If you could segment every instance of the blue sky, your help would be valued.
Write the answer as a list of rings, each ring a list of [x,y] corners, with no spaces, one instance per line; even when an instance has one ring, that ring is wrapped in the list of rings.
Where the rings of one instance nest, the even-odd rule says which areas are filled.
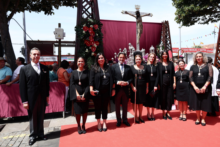
[[[123,15],[121,12],[122,10],[135,11],[135,5],[141,5],[140,12],[146,12],[153,13],[153,17],[144,17],[143,20],[145,22],[161,22],[168,19],[170,26],[172,46],[175,47],[179,47],[179,25],[174,21],[176,8],[172,6],[172,0],[135,0],[98,0],[99,5],[100,19],[111,20],[136,21],[134,18],[127,15]],[[77,8],[62,7],[58,10],[55,10],[55,15],[49,16],[44,15],[44,13],[32,13],[26,12],[26,30],[33,40],[55,40],[53,32],[58,25],[58,23],[61,23],[61,26],[67,34],[64,40],[69,41],[75,40],[75,33],[74,28],[76,24],[76,18]],[[209,35],[208,37],[204,37],[204,35],[211,34],[214,29],[214,24],[217,24],[219,27],[219,23],[211,23],[208,25],[196,25],[189,27],[182,27],[181,32],[182,43],[182,47],[193,47],[193,42],[198,45],[201,41],[205,44],[211,44],[217,41],[217,34],[214,42],[214,35]],[[23,44],[23,32],[13,19],[10,23],[10,32],[14,50],[17,57],[22,56],[20,53],[20,48],[24,45],[15,45],[15,43]],[[22,17],[22,13],[17,13],[13,18],[16,19],[23,27]],[[74,53],[74,49],[64,48],[61,54]],[[194,38],[200,37],[203,36],[202,38],[192,41],[184,42],[187,40]],[[28,36],[26,40],[30,40]],[[216,29],[217,33],[219,31]]]

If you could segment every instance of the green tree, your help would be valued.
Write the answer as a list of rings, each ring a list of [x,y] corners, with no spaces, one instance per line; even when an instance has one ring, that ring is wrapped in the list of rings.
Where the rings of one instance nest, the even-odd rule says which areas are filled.
[[[15,56],[11,40],[10,36],[8,23],[13,17],[16,13],[20,13],[26,11],[39,13],[40,12],[44,12],[45,15],[50,15],[54,14],[54,9],[59,9],[60,6],[75,7],[77,6],[77,0],[0,0],[0,29],[2,40],[3,47],[5,48],[5,55],[6,53],[8,63],[10,64],[13,70],[16,68],[15,60]]]
[[[218,22],[220,19],[220,1],[218,0],[171,0],[173,1],[173,5],[176,9],[175,16],[175,20],[177,23],[181,23],[184,26],[191,26],[195,24],[195,23],[202,24],[208,24],[209,22],[213,23],[214,22]]]
[[[195,45],[191,48],[202,48],[202,46],[200,45]]]

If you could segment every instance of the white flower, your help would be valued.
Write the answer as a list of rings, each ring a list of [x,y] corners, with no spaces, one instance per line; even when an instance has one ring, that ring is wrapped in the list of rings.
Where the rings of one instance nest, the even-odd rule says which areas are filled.
[[[93,25],[90,25],[91,28],[93,28]]]
[[[87,25],[85,24],[84,24],[83,27]]]
[[[90,47],[89,47],[90,49],[92,48]]]
[[[82,32],[85,34],[85,31]]]
[[[98,34],[95,35],[98,36]]]
[[[94,47],[97,47],[96,43],[95,45],[94,43]]]

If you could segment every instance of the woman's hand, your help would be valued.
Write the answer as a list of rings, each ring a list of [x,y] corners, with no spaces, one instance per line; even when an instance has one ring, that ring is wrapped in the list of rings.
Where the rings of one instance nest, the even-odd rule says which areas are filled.
[[[82,102],[83,101],[87,100],[84,98],[84,93],[81,98]]]
[[[115,89],[113,89],[112,92],[112,96],[116,95],[115,94]]]
[[[196,92],[196,93],[200,93],[200,89],[196,86],[193,87]]]
[[[157,90],[157,87],[154,87],[154,92],[158,91]]]
[[[175,91],[176,87],[176,83],[173,83],[173,88]]]
[[[132,88],[133,92],[136,92],[137,91],[136,87],[134,87]]]
[[[93,96],[97,96],[95,95],[96,91],[92,90],[90,90],[90,94]]]
[[[81,96],[79,95],[77,95],[77,100],[80,101],[81,100]]]
[[[200,90],[201,93],[205,93],[206,89],[206,87],[204,85]]]

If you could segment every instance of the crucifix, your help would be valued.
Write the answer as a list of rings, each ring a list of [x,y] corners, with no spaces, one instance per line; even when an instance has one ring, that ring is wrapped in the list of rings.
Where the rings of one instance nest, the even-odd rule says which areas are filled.
[[[131,11],[122,11],[122,14],[127,14],[136,18],[136,47],[137,51],[140,51],[140,38],[143,31],[142,17],[147,16],[153,17],[152,16],[154,15],[151,13],[144,13],[139,11],[140,7],[139,5],[135,5],[136,10],[135,12]]]

